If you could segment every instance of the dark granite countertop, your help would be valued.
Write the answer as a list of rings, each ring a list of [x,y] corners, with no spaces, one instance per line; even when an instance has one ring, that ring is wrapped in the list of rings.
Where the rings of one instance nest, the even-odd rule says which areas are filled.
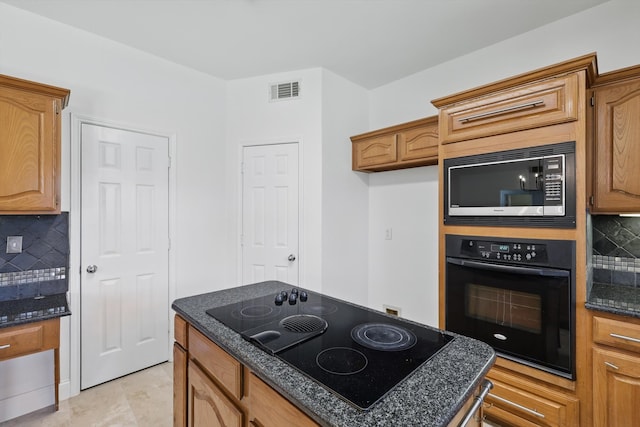
[[[495,361],[495,353],[491,347],[482,342],[454,334],[456,338],[431,359],[393,389],[389,394],[367,411],[362,411],[347,403],[297,370],[245,340],[240,335],[205,313],[206,309],[275,293],[292,286],[276,281],[268,281],[179,299],[173,302],[172,308],[211,340],[224,349],[321,425],[347,427],[370,426],[445,426],[459,412],[462,406],[478,387]]]
[[[585,305],[587,309],[601,311],[619,315],[635,317],[640,319],[640,288],[632,286],[610,284],[606,284],[594,282],[592,288]]]
[[[0,302],[0,328],[8,327],[66,316],[71,314],[68,305],[66,293],[64,293],[34,298],[27,298],[3,301]]]

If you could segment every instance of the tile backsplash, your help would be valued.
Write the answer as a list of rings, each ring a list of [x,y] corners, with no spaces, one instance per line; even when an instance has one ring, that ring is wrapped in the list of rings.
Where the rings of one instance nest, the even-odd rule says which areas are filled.
[[[67,274],[69,259],[68,213],[64,212],[59,215],[44,215],[38,216],[32,215],[0,216],[0,301],[3,301],[63,293],[68,291],[68,279]],[[22,236],[22,251],[18,253],[10,253],[7,243],[8,236]]]
[[[601,283],[640,287],[640,217],[624,217],[605,215],[592,215],[591,219],[592,227],[592,257],[593,281]]]

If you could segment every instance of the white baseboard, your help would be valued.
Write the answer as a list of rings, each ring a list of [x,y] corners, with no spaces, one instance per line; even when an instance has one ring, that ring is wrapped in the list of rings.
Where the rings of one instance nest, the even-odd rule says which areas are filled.
[[[0,423],[29,413],[50,406],[54,406],[54,385],[45,387],[22,394],[10,397],[0,401]]]

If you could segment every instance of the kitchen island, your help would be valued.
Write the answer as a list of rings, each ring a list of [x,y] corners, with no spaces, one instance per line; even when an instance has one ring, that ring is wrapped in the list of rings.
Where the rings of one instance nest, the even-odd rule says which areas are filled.
[[[186,411],[194,411],[192,402],[187,405],[186,397],[199,385],[191,383],[188,377],[193,374],[213,378],[210,385],[216,397],[208,400],[224,409],[210,412],[219,418],[232,418],[237,425],[245,425],[245,412],[251,413],[256,391],[268,388],[275,390],[294,411],[300,411],[299,416],[322,426],[447,426],[470,403],[495,359],[495,354],[491,347],[479,341],[453,334],[454,339],[390,391],[368,410],[358,409],[295,368],[246,340],[241,335],[206,313],[209,309],[292,289],[291,285],[275,281],[270,281],[178,299],[171,306],[177,312],[174,382],[175,406],[174,425],[184,425],[187,419]],[[202,347],[209,347],[218,357],[202,357]],[[262,424],[268,427],[268,417],[264,415]],[[260,425],[252,419],[250,425]],[[306,425],[300,417],[299,425]],[[357,308],[374,311],[350,304]],[[192,352],[192,343],[197,346]],[[192,425],[192,419],[186,423]]]

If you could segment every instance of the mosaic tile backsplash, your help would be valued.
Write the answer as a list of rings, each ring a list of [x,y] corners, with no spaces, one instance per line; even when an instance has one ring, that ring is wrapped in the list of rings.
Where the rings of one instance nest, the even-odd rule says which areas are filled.
[[[65,293],[68,289],[68,281],[67,274],[69,258],[68,214],[64,212],[59,215],[50,215],[34,216],[30,215],[18,216],[0,216],[0,301],[4,301]],[[22,253],[8,253],[7,242],[7,236],[22,236]]]
[[[624,217],[604,215],[599,216],[593,215],[591,219],[592,225],[592,255],[593,281],[601,283],[640,287],[640,217]]]

